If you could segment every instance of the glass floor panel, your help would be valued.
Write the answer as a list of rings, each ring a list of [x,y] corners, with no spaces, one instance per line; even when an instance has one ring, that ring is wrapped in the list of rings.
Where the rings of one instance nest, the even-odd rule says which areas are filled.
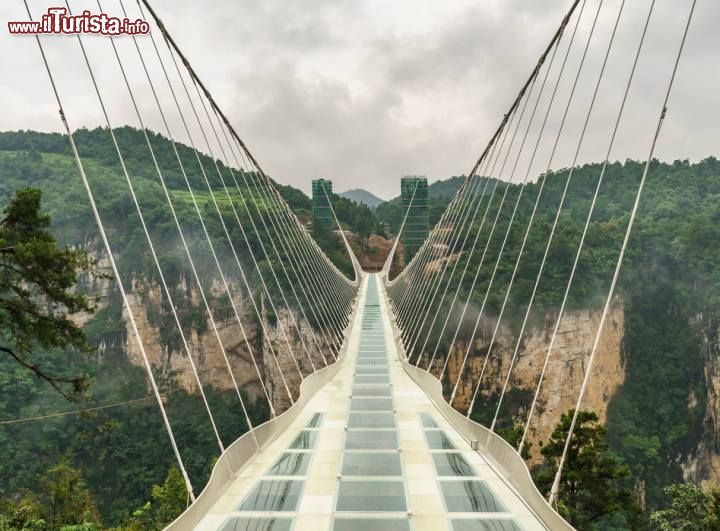
[[[382,384],[389,385],[390,381],[389,376],[385,375],[356,375],[354,380],[356,384]]]
[[[389,368],[386,366],[380,366],[376,367],[370,366],[357,366],[355,370],[355,374],[381,374],[385,375],[389,374]]]
[[[283,454],[280,458],[268,471],[266,475],[271,476],[292,476],[296,475],[301,476],[306,475],[312,455],[311,453],[301,452],[288,452]]]
[[[477,475],[471,466],[460,453],[434,453],[432,456],[438,476],[473,476]]]
[[[392,398],[385,398],[367,397],[355,398],[351,398],[350,411],[393,411],[393,402]]]
[[[522,529],[513,519],[455,519],[451,520],[453,531],[522,531]]]
[[[397,436],[395,431],[348,431],[346,435],[345,448],[348,449],[398,449],[398,444]]]
[[[380,387],[374,386],[372,387],[354,387],[352,390],[352,397],[392,397],[392,390],[388,387]]]
[[[485,483],[480,480],[462,480],[460,481],[441,481],[440,483],[448,512],[505,512],[504,506],[499,502]]]
[[[348,419],[348,428],[395,428],[396,426],[394,416],[394,414],[389,412],[374,412],[370,413],[354,412],[350,412]]]
[[[322,414],[320,413],[315,413],[309,421],[307,425],[306,424],[306,428],[315,428],[319,427],[320,424],[322,419]]]
[[[359,481],[341,480],[339,484],[336,511],[366,512],[371,511],[408,511],[405,496],[403,481]]]
[[[341,474],[351,476],[402,476],[402,469],[400,455],[398,452],[381,453],[377,452],[367,453],[363,453],[345,452],[343,457]]]
[[[297,480],[260,480],[253,488],[249,495],[241,504],[238,509],[240,511],[295,511],[299,501],[303,485],[303,481]]]
[[[289,447],[291,449],[310,449],[314,448],[318,435],[318,431],[302,431],[292,442]]]
[[[431,415],[430,415],[426,413],[422,413],[420,414],[421,422],[424,428],[439,428],[439,427],[436,422]]]
[[[332,531],[410,531],[409,522],[407,518],[403,519],[373,518],[336,518],[334,521]]]
[[[425,431],[425,435],[430,449],[456,449],[455,445],[451,441],[444,432],[440,431]]]
[[[257,518],[247,517],[231,517],[226,520],[219,531],[290,531],[293,521],[291,518],[273,517],[261,517]]]

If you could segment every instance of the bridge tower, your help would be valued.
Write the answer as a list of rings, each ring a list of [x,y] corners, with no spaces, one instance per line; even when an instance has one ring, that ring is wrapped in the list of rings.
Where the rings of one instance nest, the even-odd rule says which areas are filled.
[[[312,200],[313,222],[314,226],[322,225],[326,227],[332,227],[332,212],[329,200],[333,192],[332,181],[325,179],[314,179],[312,182]]]
[[[429,234],[428,197],[428,185],[426,176],[406,176],[401,179],[401,205],[404,212],[408,212],[401,238],[404,250],[405,261],[408,263],[426,240]]]

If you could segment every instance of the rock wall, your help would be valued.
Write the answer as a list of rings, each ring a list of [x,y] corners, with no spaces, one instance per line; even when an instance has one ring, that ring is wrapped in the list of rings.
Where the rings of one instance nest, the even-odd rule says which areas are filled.
[[[717,486],[720,481],[720,324],[709,322],[701,315],[696,318],[696,324],[700,330],[705,330],[702,335],[705,356],[704,377],[706,385],[704,431],[702,439],[697,447],[686,458],[682,463],[683,475],[684,480],[698,484],[704,487]],[[688,397],[690,404],[696,403],[699,397],[692,396]]]
[[[269,319],[265,298],[255,298],[264,320],[262,326],[246,293],[237,286],[231,286],[242,327],[230,306],[219,312],[211,300],[218,334],[207,317],[203,327],[192,326],[185,336],[202,384],[222,390],[234,390],[236,385],[247,395],[251,402],[258,400],[264,401],[266,391],[277,413],[284,411],[291,405],[288,389],[293,399],[298,397],[301,378],[333,361],[332,355],[323,335],[316,332],[299,313],[280,308],[275,319]],[[197,382],[187,355],[181,343],[172,349],[162,340],[160,326],[150,317],[167,311],[161,286],[146,279],[134,278],[128,292],[129,303],[141,336],[145,353],[162,388],[182,389],[190,393],[198,393]],[[134,336],[127,308],[123,307],[121,328],[125,332],[96,338],[100,357],[110,342],[122,348],[131,364],[144,367],[142,352]],[[114,280],[101,278],[85,278],[81,284],[84,290],[94,295],[97,312],[106,308],[115,289]],[[205,312],[199,290],[188,286],[184,279],[175,289],[185,294],[189,303]],[[98,269],[106,273],[112,272],[106,255],[90,248],[89,253],[96,261]],[[217,284],[211,287],[207,296],[217,299],[224,294],[224,286]],[[74,315],[75,322],[83,326],[91,320],[92,314]],[[198,334],[198,328],[205,330]]]
[[[238,386],[246,391],[253,401],[260,395],[259,378],[253,364],[253,354],[244,339],[241,329],[234,317],[216,320],[218,334],[216,335],[208,318],[205,332],[200,335],[193,329],[186,339],[197,368],[200,381],[206,386],[211,386],[221,389],[234,389],[234,384],[228,370],[228,362]],[[188,358],[182,347],[178,350],[171,350],[161,340],[159,326],[151,324],[150,311],[161,311],[162,291],[160,287],[144,281],[135,281],[128,299],[140,333],[144,341],[145,352],[153,368],[167,385],[181,388],[191,393],[198,392],[197,384]],[[127,310],[123,309],[126,331],[128,360],[133,364],[144,366],[141,350],[134,338]],[[254,327],[243,326],[250,346],[257,340]],[[234,300],[242,318],[248,314],[248,309],[241,299]],[[220,347],[221,341],[227,355],[227,363]],[[194,303],[198,294],[192,291],[192,298]]]
[[[562,414],[575,406],[576,401],[601,317],[601,310],[584,310],[566,313],[558,332],[538,399],[536,411],[530,426],[530,441],[547,440]],[[622,356],[622,342],[624,331],[624,313],[622,300],[615,299],[602,334],[582,407],[597,412],[601,422],[605,422],[608,403],[625,378]],[[512,412],[515,422],[524,424],[546,355],[557,316],[549,313],[538,323],[526,331],[509,384],[509,389],[525,390],[528,396],[523,406]],[[484,374],[476,406],[501,394],[516,342],[516,336],[507,326],[501,326]],[[482,369],[485,357],[496,323],[496,319],[484,319],[481,323],[473,348],[476,355],[470,358],[461,380],[454,405],[461,410],[467,410]],[[450,380],[455,383],[467,344],[457,343],[447,367]],[[533,460],[538,460],[538,447],[535,443],[532,450]]]

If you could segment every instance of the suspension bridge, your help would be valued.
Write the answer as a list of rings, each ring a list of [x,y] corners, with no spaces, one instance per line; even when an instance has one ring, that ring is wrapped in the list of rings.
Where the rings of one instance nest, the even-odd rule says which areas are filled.
[[[667,55],[646,53],[646,38],[659,14],[654,0],[629,14],[625,1],[575,0],[463,183],[422,246],[397,276],[390,275],[399,237],[381,273],[363,273],[333,211],[333,217],[352,264],[351,279],[326,256],[247,147],[148,0],[97,3],[98,10],[150,23],[150,35],[96,40],[77,34],[78,56],[87,76],[83,106],[94,106],[111,141],[131,205],[185,359],[217,443],[219,457],[205,486],[198,490],[176,438],[148,351],[150,338],[143,336],[132,284],[114,250],[113,231],[106,228],[102,195],[76,141],[69,105],[74,87],[54,65],[58,54],[51,37],[34,37],[122,302],[130,338],[142,360],[174,457],[189,493],[188,508],[169,528],[215,530],[489,530],[572,529],[555,510],[578,416],[594,373],[593,366],[614,301],[619,277],[697,3],[684,0]],[[575,390],[572,420],[548,500],[537,490],[522,456],[527,449],[571,294],[588,240],[588,232],[630,101],[641,96],[636,73],[645,60],[664,75],[655,107],[647,113],[647,161],[635,188],[593,336],[583,362],[579,388]],[[498,434],[515,370],[525,351],[534,309],[572,181],[591,133],[594,144],[600,143],[602,166],[583,210],[583,221],[548,339],[533,376],[533,398],[522,412],[520,435],[512,445]],[[197,291],[197,301],[226,368],[247,432],[228,442],[206,397],[197,352],[157,247],[172,233]],[[170,221],[161,234],[151,225],[138,182],[117,131],[109,94],[124,97],[124,107],[141,131],[154,179]],[[232,351],[240,344],[270,416],[255,425]],[[545,232],[543,250],[528,270],[526,246],[542,209],[554,213]],[[569,154],[559,190],[546,191],[547,176],[557,167],[561,153]],[[220,292],[227,302],[224,311],[241,337],[227,337],[214,299]],[[517,313],[513,345],[498,345],[510,312]],[[188,236],[188,215],[205,246],[201,257]],[[601,99],[614,102],[615,115],[598,117],[596,104]],[[616,54],[617,35],[634,43],[631,56]],[[177,213],[178,186],[189,200],[190,210]],[[612,64],[623,82],[608,87],[605,75]],[[160,153],[153,129],[169,141],[172,151]],[[482,403],[486,413],[483,425],[471,419]],[[489,383],[491,368],[501,362],[499,381]],[[30,21],[39,16],[23,0]],[[525,286],[518,304],[517,283]]]

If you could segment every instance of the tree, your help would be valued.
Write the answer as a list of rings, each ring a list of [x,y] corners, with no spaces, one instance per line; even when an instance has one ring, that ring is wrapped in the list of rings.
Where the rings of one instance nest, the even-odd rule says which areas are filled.
[[[33,348],[41,348],[47,350],[70,347],[85,351],[89,348],[85,334],[68,316],[81,312],[91,312],[92,307],[88,298],[74,290],[80,272],[92,270],[92,263],[85,252],[76,249],[60,248],[49,230],[50,218],[41,212],[41,190],[27,188],[18,191],[4,211],[4,217],[0,222],[0,351],[47,382],[67,398],[84,390],[87,380],[81,376],[66,377],[47,373],[31,360]]]
[[[188,498],[188,493],[180,471],[176,466],[172,466],[169,470],[163,485],[154,485],[151,492],[152,500],[147,502],[140,508],[134,511],[128,527],[132,529],[163,529],[182,513],[187,508]]]
[[[611,518],[617,521],[617,516],[622,513],[626,522],[638,518],[640,510],[631,490],[623,485],[623,480],[629,476],[629,469],[620,463],[615,456],[610,453],[605,437],[605,428],[598,423],[598,416],[592,411],[580,411],[565,463],[559,490],[558,510],[573,526],[581,530],[594,529],[602,519]],[[546,461],[533,470],[534,479],[539,488],[545,495],[549,494],[558,467],[574,412],[570,410],[561,417],[548,442],[540,451]]]
[[[720,529],[720,491],[716,488],[705,491],[693,484],[688,483],[672,484],[664,489],[665,494],[671,498],[670,508],[653,512],[651,518],[653,528],[659,531],[714,531]]]
[[[99,520],[99,515],[93,500],[80,471],[72,467],[68,458],[65,458],[51,468],[42,482],[42,487],[47,499],[45,510],[46,514],[46,520],[50,529],[58,529],[70,526],[82,525],[86,527],[95,525]]]
[[[43,531],[47,528],[47,524],[43,516],[43,508],[37,498],[32,494],[26,494],[18,501],[0,500],[0,531],[14,531],[18,530],[29,531]]]

